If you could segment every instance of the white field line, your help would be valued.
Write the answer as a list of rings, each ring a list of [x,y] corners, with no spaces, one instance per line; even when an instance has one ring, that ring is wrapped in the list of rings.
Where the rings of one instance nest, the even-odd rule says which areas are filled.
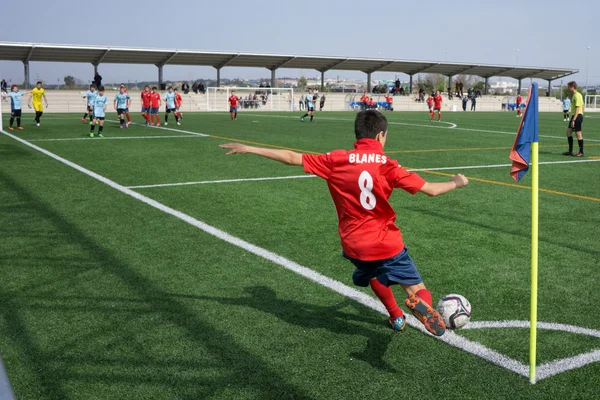
[[[385,308],[378,300],[364,293],[279,255],[245,241],[216,228],[125,187],[83,167],[4,131],[0,131],[1,133],[74,169],[150,206],[175,217],[203,231],[237,247],[270,261],[317,283],[341,295],[354,300],[382,314],[388,316]],[[528,367],[519,361],[506,356],[486,347],[479,343],[471,341],[452,332],[448,332],[444,335],[435,339],[472,354],[526,378],[528,377]],[[555,361],[540,367],[542,373],[538,374],[538,380],[564,372],[568,370],[581,367],[597,360],[595,355],[600,355],[600,351],[595,351],[567,359]],[[414,328],[429,335],[423,326],[412,316],[407,316],[407,323]]]
[[[387,315],[385,308],[378,300],[360,291],[294,262],[286,258],[245,241],[216,228],[121,185],[83,167],[9,133],[4,131],[0,131],[5,135],[37,151],[119,191],[165,213],[173,216],[195,227],[228,243],[272,262],[315,282],[341,295],[354,300],[382,314]],[[448,331],[446,334],[436,339],[477,356],[499,366],[524,377],[528,377],[528,368],[523,363],[499,353],[482,345]],[[407,323],[414,328],[424,333],[428,334],[422,325],[413,316],[408,316]]]
[[[293,179],[310,178],[317,177],[314,175],[298,175],[294,176],[269,177],[257,178],[244,178],[236,179],[220,180],[202,181],[190,182],[161,184],[149,185],[129,186],[126,188],[133,189],[153,188],[160,187],[169,187],[176,186],[197,185],[207,184],[224,183],[243,182],[254,181],[259,181],[280,180]]]
[[[112,137],[110,136],[102,138],[95,137],[95,138],[86,137],[66,138],[50,138],[42,139],[44,138],[36,139],[29,139],[28,142],[42,142],[65,141],[98,141],[111,140],[144,139],[157,139],[180,138],[197,138],[198,136],[189,135],[189,134],[187,135],[182,135],[160,136],[122,136]]]
[[[169,187],[195,185],[225,183],[245,182],[256,181],[263,181],[280,180],[306,178],[312,178],[317,177],[314,175],[294,175],[290,176],[270,177],[249,178],[245,178],[222,180],[196,181],[176,183],[154,184],[146,185],[128,186],[129,189],[141,189],[150,188]],[[493,168],[508,167],[512,166],[512,164],[497,164],[495,165],[465,166],[428,168],[413,169],[409,169],[408,172],[433,171],[456,170]],[[557,161],[549,162],[540,162],[539,165],[566,164],[592,162],[600,162],[600,159],[587,159],[585,160]]]
[[[510,135],[515,136],[517,131],[512,132],[488,130],[465,128],[461,128],[454,124],[454,126],[448,127],[439,126],[434,120],[430,125],[420,124],[404,123],[400,122],[388,121],[388,125],[398,125],[422,127],[436,129],[449,129],[461,131],[475,132]],[[288,116],[280,116],[260,114],[253,114],[254,116],[272,118],[281,118],[296,119],[296,117]],[[320,117],[317,119],[336,121],[355,121],[352,119],[325,117]],[[565,140],[566,136],[538,135],[540,137]],[[584,136],[584,141],[595,142],[600,142],[600,139],[586,139]],[[441,121],[445,124],[447,122]]]
[[[157,127],[159,126],[148,126],[146,127],[145,124],[137,123],[132,121],[131,125],[135,125],[151,129],[160,129],[173,132],[184,133],[191,135],[202,137],[208,137],[211,135],[206,134],[187,131],[180,129],[163,127],[163,126]],[[107,120],[105,122],[115,123],[119,123],[119,121]]]
[[[432,128],[445,129],[454,129],[458,126],[456,124],[444,121],[433,121],[432,124],[434,125],[419,124],[400,122],[388,121],[388,124],[397,125],[411,126]],[[276,118],[299,119],[299,117],[293,116],[282,116],[276,115],[258,114],[253,113],[247,115],[250,115],[259,117]],[[342,121],[354,122],[354,119],[343,118],[327,117],[322,117],[318,116],[317,120]],[[449,125],[449,127],[436,126],[436,124],[441,124]]]

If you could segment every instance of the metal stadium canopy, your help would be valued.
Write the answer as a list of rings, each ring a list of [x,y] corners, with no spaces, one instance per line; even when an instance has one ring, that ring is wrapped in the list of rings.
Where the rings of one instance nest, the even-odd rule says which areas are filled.
[[[450,77],[461,74],[475,75],[487,79],[494,76],[509,77],[519,80],[527,78],[536,78],[551,81],[579,72],[578,70],[558,68],[457,63],[445,62],[418,61],[320,56],[286,55],[247,53],[236,53],[183,50],[115,47],[4,42],[0,42],[0,60],[20,61],[24,63],[26,82],[29,82],[29,61],[48,62],[71,62],[90,63],[94,65],[95,70],[100,63],[124,64],[153,64],[159,68],[159,83],[162,83],[162,67],[167,65],[211,66],[217,69],[217,82],[220,83],[220,69],[224,67],[251,67],[266,68],[272,71],[272,80],[275,81],[275,71],[280,68],[299,69],[314,69],[320,72],[323,84],[325,72],[331,70],[361,71],[368,74],[368,86],[370,86],[370,74],[374,72],[387,72],[404,73],[410,76],[412,85],[412,75],[420,73],[437,73]]]

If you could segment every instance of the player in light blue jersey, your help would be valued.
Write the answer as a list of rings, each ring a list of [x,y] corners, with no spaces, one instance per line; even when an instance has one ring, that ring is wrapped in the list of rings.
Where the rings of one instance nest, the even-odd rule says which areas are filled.
[[[89,89],[83,97],[87,99],[87,111],[82,118],[82,122],[86,122],[86,117],[90,116],[89,117],[90,121],[90,125],[93,121],[93,116],[91,108],[92,103],[93,104],[94,100],[97,95],[96,87],[93,83]]]
[[[96,124],[100,124],[99,125],[98,137],[102,137],[103,127],[105,118],[105,114],[107,107],[107,98],[104,94],[104,87],[100,86],[98,89],[98,93],[94,100],[92,105],[92,109],[94,121],[91,125],[90,132],[90,137],[94,137],[94,129]]]
[[[125,115],[130,105],[130,98],[129,94],[125,92],[126,88],[122,86],[119,93],[115,96],[114,103],[114,109],[117,111],[120,123],[120,129],[122,129],[124,125],[127,129],[129,126],[129,122],[125,123]]]
[[[569,97],[565,97],[562,102],[563,104],[563,112],[564,120],[565,122],[569,120],[570,116],[570,113],[571,101]]]
[[[17,85],[11,85],[11,92],[7,94],[1,93],[3,98],[9,97],[11,100],[11,113],[9,125],[9,130],[13,131],[13,125],[15,118],[17,122],[17,129],[21,130],[25,129],[21,126],[22,100],[22,96],[29,93],[28,91],[24,93],[19,91]]]
[[[173,89],[170,85],[167,92],[162,99],[165,100],[166,106],[165,122],[164,125],[168,125],[168,117],[171,112],[175,115],[177,125],[180,125],[179,119],[179,115],[177,111],[176,102],[176,94]]]
[[[305,98],[306,110],[306,114],[301,117],[301,121],[305,121],[304,120],[305,117],[310,116],[310,122],[313,123],[314,121],[314,112],[316,97],[313,93],[313,92],[312,88],[309,88]]]

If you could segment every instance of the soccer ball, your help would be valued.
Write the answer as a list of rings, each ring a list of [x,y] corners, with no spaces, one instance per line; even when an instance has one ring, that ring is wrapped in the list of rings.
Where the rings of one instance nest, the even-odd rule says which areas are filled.
[[[443,318],[447,328],[450,329],[458,329],[464,327],[469,322],[471,315],[471,304],[464,296],[457,294],[450,294],[443,297],[439,302],[437,306],[437,310]]]

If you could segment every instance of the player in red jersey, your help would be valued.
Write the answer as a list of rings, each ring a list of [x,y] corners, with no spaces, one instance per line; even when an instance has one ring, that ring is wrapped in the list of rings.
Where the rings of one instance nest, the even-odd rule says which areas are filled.
[[[363,110],[369,109],[368,108],[369,104],[368,104],[370,99],[368,94],[366,90],[363,92],[363,96],[360,98],[360,102]]]
[[[151,92],[150,88],[147,84],[144,88],[144,90],[141,94],[141,104],[142,102],[141,114],[145,120],[146,121],[146,125],[147,127],[150,123],[150,119],[151,99]]]
[[[395,223],[396,215],[388,200],[394,188],[400,188],[412,194],[421,192],[433,197],[467,185],[468,179],[460,174],[453,176],[449,182],[427,182],[417,174],[408,172],[382,152],[386,141],[388,124],[386,118],[376,110],[358,112],[355,122],[356,142],[352,151],[338,150],[319,155],[301,154],[291,151],[253,147],[237,143],[224,144],[219,147],[230,150],[227,154],[255,154],[293,166],[303,166],[305,171],[325,179],[338,214],[338,229],[344,256],[356,266],[352,281],[359,286],[370,286],[390,314],[389,322],[395,332],[403,332],[405,325],[405,317],[395,300],[390,285],[399,284],[407,293],[406,305],[429,332],[437,336],[443,335],[446,329],[443,319],[432,306],[432,296],[425,286],[404,244],[400,230]]]
[[[436,111],[438,114],[438,121],[442,121],[442,116],[441,109],[443,100],[441,94],[442,93],[438,90],[433,98],[433,104],[434,102],[433,111],[431,115],[431,119],[433,122]]]
[[[178,93],[178,89],[175,88],[174,90],[175,94],[175,102],[176,110],[175,114],[178,119],[181,120],[182,118],[182,114],[180,110],[182,103],[182,96]]]
[[[427,99],[427,103],[430,115],[432,120],[433,120],[434,116],[434,113],[432,109],[433,107],[433,97],[430,95]]]
[[[385,98],[387,106],[387,110],[389,111],[393,111],[393,99],[392,95],[388,93],[389,94],[386,94]]]
[[[518,117],[520,117],[522,113],[521,112],[521,108],[522,98],[521,94],[518,94],[516,98],[517,116]]]
[[[230,96],[228,100],[229,108],[230,106],[230,116],[231,120],[236,120],[237,118],[237,114],[239,98],[236,96],[235,91],[232,91]]]
[[[158,89],[155,85],[152,89],[150,98],[151,100],[151,112],[150,110],[151,125],[154,125],[154,120],[156,116],[156,126],[160,126],[160,122],[159,109],[162,102],[160,92],[159,94]]]

